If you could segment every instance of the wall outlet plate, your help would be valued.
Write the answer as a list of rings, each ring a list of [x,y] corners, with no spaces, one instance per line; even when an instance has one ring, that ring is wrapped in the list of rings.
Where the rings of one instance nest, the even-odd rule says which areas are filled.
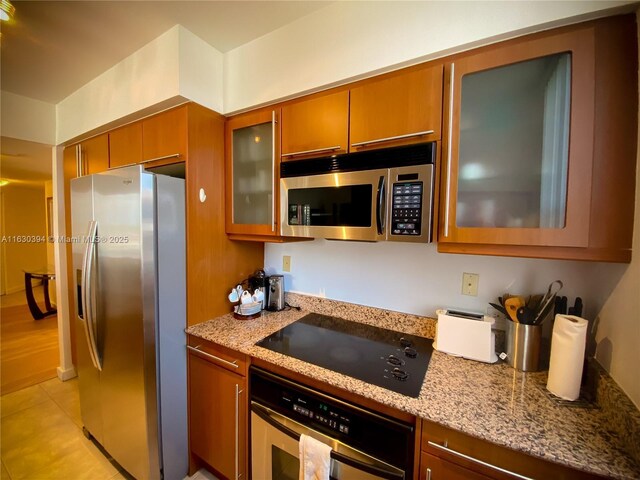
[[[285,255],[283,257],[282,268],[283,272],[290,272],[291,270],[291,256]]]
[[[477,296],[478,294],[479,274],[473,273],[467,273],[463,273],[462,290],[462,295]]]

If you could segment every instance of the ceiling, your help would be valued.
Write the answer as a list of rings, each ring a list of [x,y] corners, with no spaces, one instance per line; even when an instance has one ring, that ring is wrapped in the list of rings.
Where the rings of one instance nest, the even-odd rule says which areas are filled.
[[[266,34],[332,3],[325,1],[189,1],[29,1],[11,0],[16,9],[15,19],[8,24],[3,21],[1,47],[1,90],[55,104],[60,101],[176,24],[180,24],[220,51],[225,52]]]
[[[4,137],[0,139],[0,178],[9,180],[14,183],[18,183],[26,185],[41,185],[46,181],[52,179],[52,147],[44,144]]]
[[[2,37],[0,43],[0,86],[2,90],[50,103],[56,104],[81,87],[175,25],[180,24],[222,52],[228,51],[328,5],[329,1],[213,1],[209,0],[159,1],[31,1],[11,0],[16,9],[15,19],[0,25]],[[3,137],[0,143],[0,177],[25,185],[40,185],[51,178],[51,146]]]

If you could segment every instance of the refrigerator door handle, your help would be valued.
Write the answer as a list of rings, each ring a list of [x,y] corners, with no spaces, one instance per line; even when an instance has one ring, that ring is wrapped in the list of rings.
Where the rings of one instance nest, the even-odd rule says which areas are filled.
[[[81,292],[84,317],[83,321],[86,338],[92,362],[95,368],[102,371],[102,362],[99,356],[97,346],[94,314],[95,298],[95,294],[92,284],[94,257],[97,228],[97,221],[90,221],[89,224],[88,234],[86,238],[86,247],[84,255],[81,288]]]

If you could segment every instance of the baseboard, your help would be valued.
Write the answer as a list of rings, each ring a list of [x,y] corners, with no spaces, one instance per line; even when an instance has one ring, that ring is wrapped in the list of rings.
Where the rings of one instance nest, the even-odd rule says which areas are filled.
[[[20,285],[22,286],[17,286],[6,289],[4,295],[9,295],[17,293],[25,290],[24,285]]]
[[[64,369],[60,367],[57,367],[57,372],[58,378],[62,381],[66,381],[77,376],[77,373],[74,366],[71,367],[67,369]]]

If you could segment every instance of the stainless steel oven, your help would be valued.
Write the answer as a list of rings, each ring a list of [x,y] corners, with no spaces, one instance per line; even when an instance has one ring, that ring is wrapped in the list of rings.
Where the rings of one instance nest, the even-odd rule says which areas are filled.
[[[430,242],[432,237],[432,211],[434,172],[435,142],[366,152],[360,152],[315,159],[282,161],[280,175],[281,235],[286,236],[310,237],[348,240]]]
[[[415,431],[413,426],[359,407],[287,379],[251,366],[251,449],[252,479],[257,480],[297,480],[299,472],[299,439],[301,434],[308,435],[332,447],[330,477],[334,480],[367,480],[378,479],[399,480],[412,478],[413,452]]]

